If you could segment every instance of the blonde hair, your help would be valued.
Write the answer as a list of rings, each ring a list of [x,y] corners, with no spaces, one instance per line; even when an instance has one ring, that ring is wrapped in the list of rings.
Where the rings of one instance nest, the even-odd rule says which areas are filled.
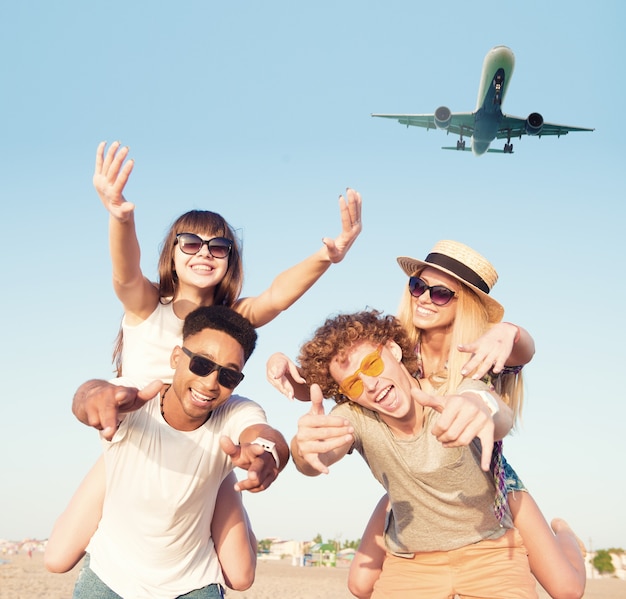
[[[491,328],[488,312],[479,296],[459,280],[460,286],[456,301],[458,302],[455,319],[451,326],[450,352],[443,369],[428,376],[428,380],[441,395],[454,393],[465,377],[461,373],[462,368],[469,358],[468,354],[457,350],[458,345],[472,343]],[[506,372],[498,375],[488,375],[487,383],[493,386],[495,390],[513,411],[515,419],[521,416],[523,401],[523,382],[521,373]],[[421,341],[421,331],[413,323],[413,301],[407,285],[402,296],[398,312],[398,318],[406,330],[416,351]],[[420,270],[411,276],[419,276]]]

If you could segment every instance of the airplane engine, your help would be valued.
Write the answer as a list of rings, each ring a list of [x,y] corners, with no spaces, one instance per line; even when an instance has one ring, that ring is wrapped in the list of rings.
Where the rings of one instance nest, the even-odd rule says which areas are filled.
[[[544,120],[541,114],[535,112],[530,114],[527,118],[525,124],[525,128],[528,135],[539,135],[541,132],[543,126]]]
[[[434,117],[434,121],[437,128],[445,130],[447,129],[451,121],[451,112],[449,108],[445,106],[441,106],[435,110]]]

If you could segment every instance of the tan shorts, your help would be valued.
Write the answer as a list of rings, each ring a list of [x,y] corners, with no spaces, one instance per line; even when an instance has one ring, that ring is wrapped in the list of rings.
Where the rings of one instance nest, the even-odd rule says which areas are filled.
[[[526,550],[517,529],[507,531],[500,539],[483,541],[454,550],[448,551],[417,553],[414,558],[402,558],[387,553],[381,575],[375,584],[371,599],[450,599],[457,595],[461,598],[470,597],[474,599],[537,599],[536,582],[530,571]]]

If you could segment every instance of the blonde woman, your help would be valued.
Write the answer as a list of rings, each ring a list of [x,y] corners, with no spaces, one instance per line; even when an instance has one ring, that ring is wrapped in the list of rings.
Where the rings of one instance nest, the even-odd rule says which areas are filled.
[[[445,240],[437,243],[424,260],[402,257],[397,260],[408,277],[398,316],[408,334],[418,359],[418,366],[414,375],[418,380],[426,381],[441,395],[452,393],[468,378],[483,380],[504,399],[517,417],[523,407],[521,368],[534,355],[534,341],[523,328],[502,321],[505,309],[489,295],[499,276],[490,262],[477,252],[462,243]],[[549,526],[533,498],[502,456],[500,443],[495,443],[492,467],[498,488],[493,507],[499,515],[508,504],[515,525],[522,535],[533,574],[553,599],[580,599],[584,591],[586,578],[581,543],[564,520],[556,519]],[[354,595],[363,599],[369,598],[384,562],[385,548],[383,540],[388,504],[386,495],[378,505],[367,527],[350,571],[349,588]],[[268,362],[268,380],[289,397],[307,398],[305,383],[298,370],[281,355],[276,355]],[[474,354],[468,361],[467,352]]]

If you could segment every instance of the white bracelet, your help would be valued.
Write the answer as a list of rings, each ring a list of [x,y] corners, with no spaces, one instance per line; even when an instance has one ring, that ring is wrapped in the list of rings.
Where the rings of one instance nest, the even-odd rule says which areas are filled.
[[[490,412],[492,417],[499,412],[499,405],[495,397],[490,393],[486,391],[482,390],[469,390],[466,392],[470,392],[479,396],[484,402],[487,406]]]
[[[277,468],[280,469],[280,461],[276,447],[275,443],[266,439],[261,437],[257,437],[251,444],[258,444],[262,446],[264,450],[272,455],[275,460]]]

